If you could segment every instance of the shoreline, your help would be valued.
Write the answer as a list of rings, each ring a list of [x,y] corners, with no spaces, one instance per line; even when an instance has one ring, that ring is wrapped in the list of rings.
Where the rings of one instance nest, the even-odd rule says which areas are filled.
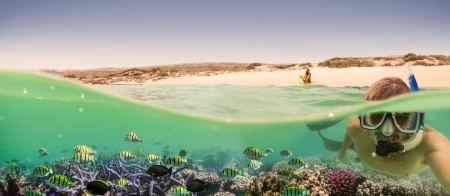
[[[242,72],[228,73],[210,76],[184,76],[154,81],[146,81],[144,85],[175,84],[181,85],[184,84],[190,85],[197,84],[228,84],[232,85],[263,86],[269,85],[278,86],[292,86],[300,84],[299,74],[304,74],[305,70],[282,70],[280,71]],[[312,74],[312,84],[318,84],[333,87],[358,86],[369,86],[383,77],[399,77],[408,84],[405,73],[402,66],[379,66],[375,67],[355,67],[343,68],[311,67],[309,68]],[[411,66],[420,88],[450,88],[450,65],[444,65],[440,66]],[[124,82],[120,84],[133,84],[128,82]]]

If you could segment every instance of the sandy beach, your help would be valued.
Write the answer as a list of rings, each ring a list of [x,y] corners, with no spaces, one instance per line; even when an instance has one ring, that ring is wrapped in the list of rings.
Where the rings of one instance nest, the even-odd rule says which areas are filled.
[[[155,81],[147,81],[146,84],[222,84],[241,85],[254,86],[267,85],[284,86],[299,85],[300,82],[299,75],[304,74],[305,70],[284,70],[282,71],[252,72],[244,72],[230,73],[212,76],[185,76],[177,78],[171,78]],[[371,84],[384,77],[398,77],[404,79],[407,83],[406,75],[402,66],[394,66],[384,67],[381,66],[377,67],[361,67],[339,68],[315,67],[310,68],[312,75],[312,84],[320,84],[332,87],[353,86],[370,86]],[[450,65],[442,66],[411,66],[420,87],[433,88],[450,88]]]

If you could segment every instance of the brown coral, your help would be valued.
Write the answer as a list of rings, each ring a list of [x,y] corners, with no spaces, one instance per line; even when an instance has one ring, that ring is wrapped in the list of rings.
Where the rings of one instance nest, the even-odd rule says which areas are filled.
[[[268,196],[275,196],[280,195],[286,186],[287,183],[283,180],[279,179],[279,178],[276,172],[271,172],[265,173],[263,172],[259,174],[259,179],[257,176],[253,176],[249,181],[247,188],[247,192],[246,195],[257,196],[267,195]]]

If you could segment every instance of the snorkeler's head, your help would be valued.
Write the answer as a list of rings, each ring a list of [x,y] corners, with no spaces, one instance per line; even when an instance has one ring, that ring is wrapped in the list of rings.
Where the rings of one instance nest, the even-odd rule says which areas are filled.
[[[399,95],[407,93],[410,93],[411,91],[407,84],[401,79],[397,77],[385,77],[376,82],[368,88],[368,89],[364,97],[365,101],[376,101],[383,100]]]

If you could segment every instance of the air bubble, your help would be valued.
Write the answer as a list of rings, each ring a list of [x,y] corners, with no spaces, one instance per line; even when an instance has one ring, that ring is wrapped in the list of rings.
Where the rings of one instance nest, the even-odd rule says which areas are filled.
[[[50,87],[52,91],[53,90],[56,88],[53,86]]]
[[[5,118],[5,116],[1,115],[0,116],[0,120],[4,120]]]
[[[58,138],[63,138],[63,135],[62,134],[58,134]]]
[[[232,119],[228,118],[226,120],[227,123],[231,123],[232,121]]]
[[[84,99],[84,93],[81,93],[81,99]]]
[[[79,111],[82,112],[83,112],[83,108],[79,108]]]
[[[27,94],[27,90],[28,89],[24,88],[23,93],[26,94]]]
[[[335,114],[334,113],[330,113],[329,112],[328,117],[332,118],[330,117],[335,117]]]

